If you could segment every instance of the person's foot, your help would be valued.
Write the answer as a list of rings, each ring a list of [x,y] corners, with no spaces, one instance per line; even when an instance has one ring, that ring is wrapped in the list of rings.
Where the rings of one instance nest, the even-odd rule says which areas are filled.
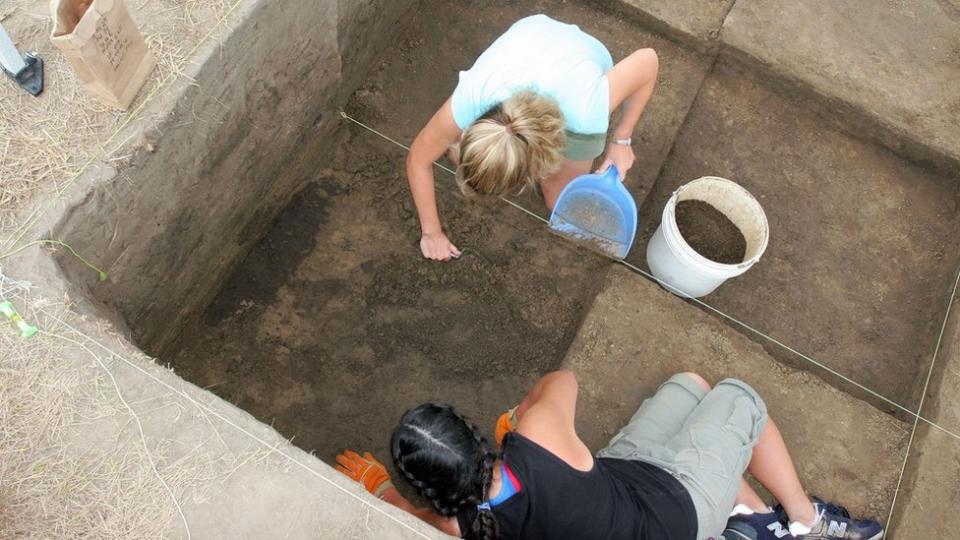
[[[781,521],[777,512],[760,513],[752,512],[749,508],[738,506],[734,514],[729,519],[726,527],[721,537],[724,540],[794,540],[795,537],[790,534],[787,526]]]
[[[817,515],[817,520],[812,526],[794,522],[790,523],[790,531],[799,540],[880,540],[884,534],[884,528],[877,522],[869,519],[859,520],[852,519],[847,509],[841,505],[825,502],[818,498],[814,497],[814,505]],[[775,509],[782,519],[787,520],[786,514],[779,504]]]

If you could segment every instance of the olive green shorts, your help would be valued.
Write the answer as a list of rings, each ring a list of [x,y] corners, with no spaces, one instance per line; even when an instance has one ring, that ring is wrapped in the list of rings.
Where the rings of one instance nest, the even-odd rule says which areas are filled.
[[[767,412],[764,402],[750,386],[739,380],[727,379],[720,382],[709,392],[685,373],[673,376],[659,388],[655,395],[645,400],[628,424],[611,441],[607,447],[598,453],[598,457],[642,461],[656,465],[673,475],[689,492],[697,514],[699,540],[719,538],[734,506],[742,477],[751,459],[752,452],[766,424]]]
[[[592,161],[597,157],[603,154],[606,144],[606,133],[590,134],[582,134],[566,131],[567,144],[564,153],[565,158],[572,161]]]

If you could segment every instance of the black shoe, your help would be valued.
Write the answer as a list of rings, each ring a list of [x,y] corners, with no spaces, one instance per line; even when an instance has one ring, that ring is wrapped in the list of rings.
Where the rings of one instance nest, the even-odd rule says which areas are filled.
[[[814,503],[818,516],[817,522],[809,533],[795,536],[799,540],[880,540],[884,534],[884,528],[877,522],[869,519],[861,520],[852,519],[848,510],[839,504],[825,502],[815,496]],[[784,521],[788,521],[786,514],[780,505],[774,509]]]
[[[795,540],[795,537],[790,534],[787,525],[781,522],[776,512],[769,513],[737,514],[730,517],[722,536],[723,540]]]

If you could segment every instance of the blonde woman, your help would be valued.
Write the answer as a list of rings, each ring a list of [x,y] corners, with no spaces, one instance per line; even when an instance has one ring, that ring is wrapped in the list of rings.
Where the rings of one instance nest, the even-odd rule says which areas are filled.
[[[459,85],[417,136],[407,158],[406,169],[422,232],[420,247],[425,258],[444,261],[460,256],[460,251],[444,233],[437,208],[432,163],[446,152],[457,166],[457,183],[467,197],[493,197],[538,186],[548,207],[552,208],[562,188],[576,176],[589,172],[594,159],[607,151],[601,170],[614,163],[623,178],[635,162],[630,137],[654,89],[658,68],[658,57],[652,49],[639,49],[615,65],[606,46],[574,25],[558,22],[542,14],[518,20],[479,57],[471,69],[460,73]],[[610,114],[623,104],[623,111],[610,143],[606,144]]]

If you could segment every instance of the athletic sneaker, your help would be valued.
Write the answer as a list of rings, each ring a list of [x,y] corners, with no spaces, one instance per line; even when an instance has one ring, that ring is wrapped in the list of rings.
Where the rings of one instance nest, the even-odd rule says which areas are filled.
[[[884,534],[883,527],[876,521],[867,519],[863,520],[853,520],[846,508],[838,504],[825,502],[818,498],[814,497],[814,504],[818,518],[816,523],[809,532],[799,534],[795,527],[803,525],[796,523],[791,523],[790,529],[798,540],[880,540]],[[775,510],[784,521],[788,520],[782,507],[778,505]]]
[[[735,513],[729,519],[722,536],[723,540],[792,540],[796,538],[790,534],[787,526],[781,521],[777,512],[761,513],[754,513],[747,508],[739,505],[734,509]]]

